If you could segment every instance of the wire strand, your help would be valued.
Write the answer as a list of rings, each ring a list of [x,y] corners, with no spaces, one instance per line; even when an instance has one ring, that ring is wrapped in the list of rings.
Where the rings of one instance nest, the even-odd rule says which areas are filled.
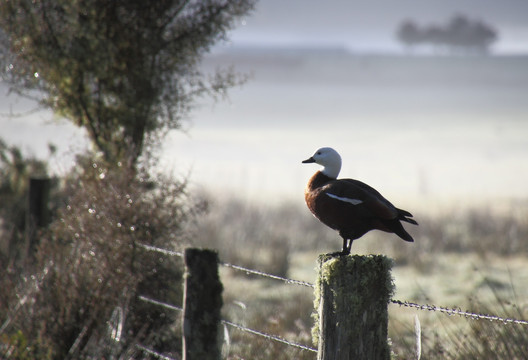
[[[426,304],[419,304],[407,301],[391,299],[390,302],[397,305],[424,311],[434,311],[444,313],[448,315],[454,315],[479,320],[485,320],[501,322],[505,324],[513,324],[528,325],[528,320],[501,317],[496,315],[480,314],[468,311],[464,311],[459,308],[450,308]],[[287,284],[291,284],[314,288],[315,284],[304,281],[287,278],[240,266],[224,262],[220,262],[219,264],[242,272],[281,281]],[[154,251],[173,256],[178,256],[182,257],[184,253],[164,249],[144,244],[139,245],[150,251]]]
[[[139,344],[136,344],[136,347],[142,351],[150,355],[152,355],[159,359],[168,360],[177,360],[157,352],[151,349]]]
[[[226,320],[221,320],[221,323],[238,329],[239,330],[263,337],[281,343],[304,350],[315,352],[317,352],[317,350],[301,344],[291,342],[276,335],[267,334],[267,333],[249,328],[239,324]],[[141,295],[138,298],[143,301],[159,306],[175,311],[184,311],[181,307],[170,304]]]
[[[314,288],[314,284],[304,281],[292,279],[287,278],[275,275],[252,269],[247,268],[237,265],[223,262],[219,262],[219,265],[227,267],[250,274],[258,275],[260,276],[282,281],[289,284],[301,285],[302,286]],[[152,251],[161,253],[166,255],[173,256],[183,257],[185,255],[181,252],[175,251],[161,248],[150,245],[139,243],[138,246],[142,247],[148,251]]]
[[[220,262],[220,265],[244,272],[247,274],[252,274],[285,282],[285,283],[290,284],[299,285],[307,287],[314,288],[314,284],[304,281],[287,278],[275,275],[252,269],[246,268],[241,266],[228,263]]]
[[[141,295],[137,297],[143,301],[156,305],[166,308],[170,310],[179,311],[183,311],[183,309],[182,307],[167,303],[157,300],[146,297],[146,296]]]
[[[528,325],[528,321],[510,318],[501,317],[496,315],[481,314],[475,313],[468,311],[464,311],[459,308],[450,308],[427,304],[425,305],[404,301],[397,300],[391,299],[391,303],[401,306],[418,309],[419,310],[439,312],[444,313],[448,315],[457,315],[463,317],[470,318],[476,320],[485,320],[501,322],[505,324],[513,324]]]
[[[138,247],[139,246],[147,250],[148,251],[152,251],[161,253],[166,255],[173,256],[183,257],[184,256],[182,252],[175,251],[161,248],[145,244],[141,243],[138,243]]]
[[[266,338],[270,340],[278,342],[307,351],[316,352],[317,354],[317,349],[312,348],[304,345],[292,342],[275,335],[273,335],[263,332],[248,328],[238,324],[225,320],[221,320],[221,323],[235,328],[244,332],[247,332],[259,336]]]

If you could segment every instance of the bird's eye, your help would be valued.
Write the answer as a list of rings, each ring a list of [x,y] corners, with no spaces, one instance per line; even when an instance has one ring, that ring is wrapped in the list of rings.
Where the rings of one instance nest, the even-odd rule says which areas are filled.
[[[321,152],[317,152],[316,155],[321,155]]]

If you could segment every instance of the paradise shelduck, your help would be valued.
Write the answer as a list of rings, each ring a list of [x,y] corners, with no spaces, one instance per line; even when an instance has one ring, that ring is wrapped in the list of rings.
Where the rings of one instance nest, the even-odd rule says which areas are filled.
[[[341,166],[341,157],[335,150],[329,147],[324,147],[317,150],[309,159],[302,161],[302,163],[316,163],[324,167],[321,171],[317,171],[310,179],[305,190],[305,199],[308,207],[315,217],[329,227],[338,231],[343,240],[343,249],[340,254],[346,255],[350,253],[352,242],[371,230],[376,229],[396,234],[405,241],[414,242],[413,238],[403,227],[400,221],[404,221],[415,225],[419,224],[411,218],[412,214],[407,211],[397,208],[381,195],[378,191],[366,184],[357,180],[349,179],[337,179]]]

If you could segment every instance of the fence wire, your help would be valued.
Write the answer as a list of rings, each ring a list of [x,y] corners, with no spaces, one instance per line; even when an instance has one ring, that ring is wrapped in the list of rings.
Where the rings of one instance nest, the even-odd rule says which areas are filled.
[[[142,351],[159,359],[168,360],[178,360],[157,352],[152,349],[151,349],[139,344],[137,344],[136,347],[137,348]]]
[[[298,348],[303,350],[317,353],[317,349],[312,348],[304,345],[292,342],[275,335],[267,334],[267,333],[248,328],[238,324],[225,320],[221,320],[221,323],[235,328],[244,332],[246,332],[274,341],[285,344],[289,346]]]
[[[220,262],[220,265],[234,269],[243,272],[247,274],[252,274],[272,279],[282,281],[288,284],[300,285],[307,287],[314,288],[314,284],[308,282],[282,277],[255,270],[232,264]]]
[[[267,339],[288,345],[292,347],[298,348],[304,350],[313,352],[317,352],[317,349],[311,348],[307,346],[286,340],[276,335],[269,334],[264,332],[249,328],[239,324],[226,320],[221,320],[221,323],[225,325],[230,326],[244,332],[263,337]],[[141,295],[138,298],[143,301],[175,311],[183,311],[183,308],[178,306],[153,299]]]
[[[424,305],[410,302],[391,299],[390,301],[391,303],[405,307],[414,308],[420,310],[439,312],[444,313],[448,315],[456,315],[467,318],[477,320],[487,320],[492,321],[501,322],[505,324],[513,324],[528,325],[528,321],[510,318],[506,318],[494,315],[482,314],[475,313],[468,311],[464,311],[459,308],[453,308],[441,307],[434,305]]]
[[[183,253],[181,252],[165,249],[149,245],[141,243],[138,243],[138,245],[148,251],[152,251],[160,253],[171,256],[174,256],[183,257]]]
[[[142,295],[141,294],[138,298],[143,301],[159,306],[166,308],[170,310],[177,311],[183,311],[183,308],[175,305],[166,303],[161,301],[149,298]]]
[[[272,279],[282,281],[288,284],[292,284],[304,286],[314,288],[314,284],[304,281],[298,280],[282,277],[275,275],[252,269],[247,268],[237,265],[223,262],[219,262],[219,265],[230,268],[249,274],[257,275],[262,277],[266,277]],[[139,243],[138,245],[148,251],[152,251],[161,253],[166,255],[173,256],[183,257],[185,255],[181,252],[175,251],[161,248],[145,244]]]
[[[425,304],[421,304],[393,299],[391,299],[390,302],[397,305],[405,307],[413,308],[418,310],[440,312],[449,315],[455,315],[476,320],[484,320],[500,322],[504,324],[513,324],[528,325],[528,320],[517,319],[502,317],[496,315],[482,314],[462,310],[458,307],[451,308]],[[220,265],[242,272],[285,282],[287,284],[291,284],[314,288],[315,284],[304,281],[287,278],[232,264],[220,262]],[[184,253],[158,248],[150,245],[140,244],[141,246],[150,251],[154,251],[169,255],[182,257]]]

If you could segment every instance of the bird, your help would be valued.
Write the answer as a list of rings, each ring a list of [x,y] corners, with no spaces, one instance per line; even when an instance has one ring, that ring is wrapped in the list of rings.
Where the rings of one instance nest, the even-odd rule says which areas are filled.
[[[352,179],[337,179],[342,165],[341,157],[337,151],[330,147],[321,147],[313,155],[301,163],[315,163],[320,165],[324,168],[316,172],[310,179],[305,189],[305,200],[309,209],[316,218],[329,227],[337,231],[343,240],[343,250],[334,254],[345,255],[350,254],[352,242],[370,231],[375,229],[390,233],[394,233],[407,242],[414,242],[413,238],[404,228],[401,222],[418,225],[410,212],[397,208],[376,190],[370,186],[360,181]]]

